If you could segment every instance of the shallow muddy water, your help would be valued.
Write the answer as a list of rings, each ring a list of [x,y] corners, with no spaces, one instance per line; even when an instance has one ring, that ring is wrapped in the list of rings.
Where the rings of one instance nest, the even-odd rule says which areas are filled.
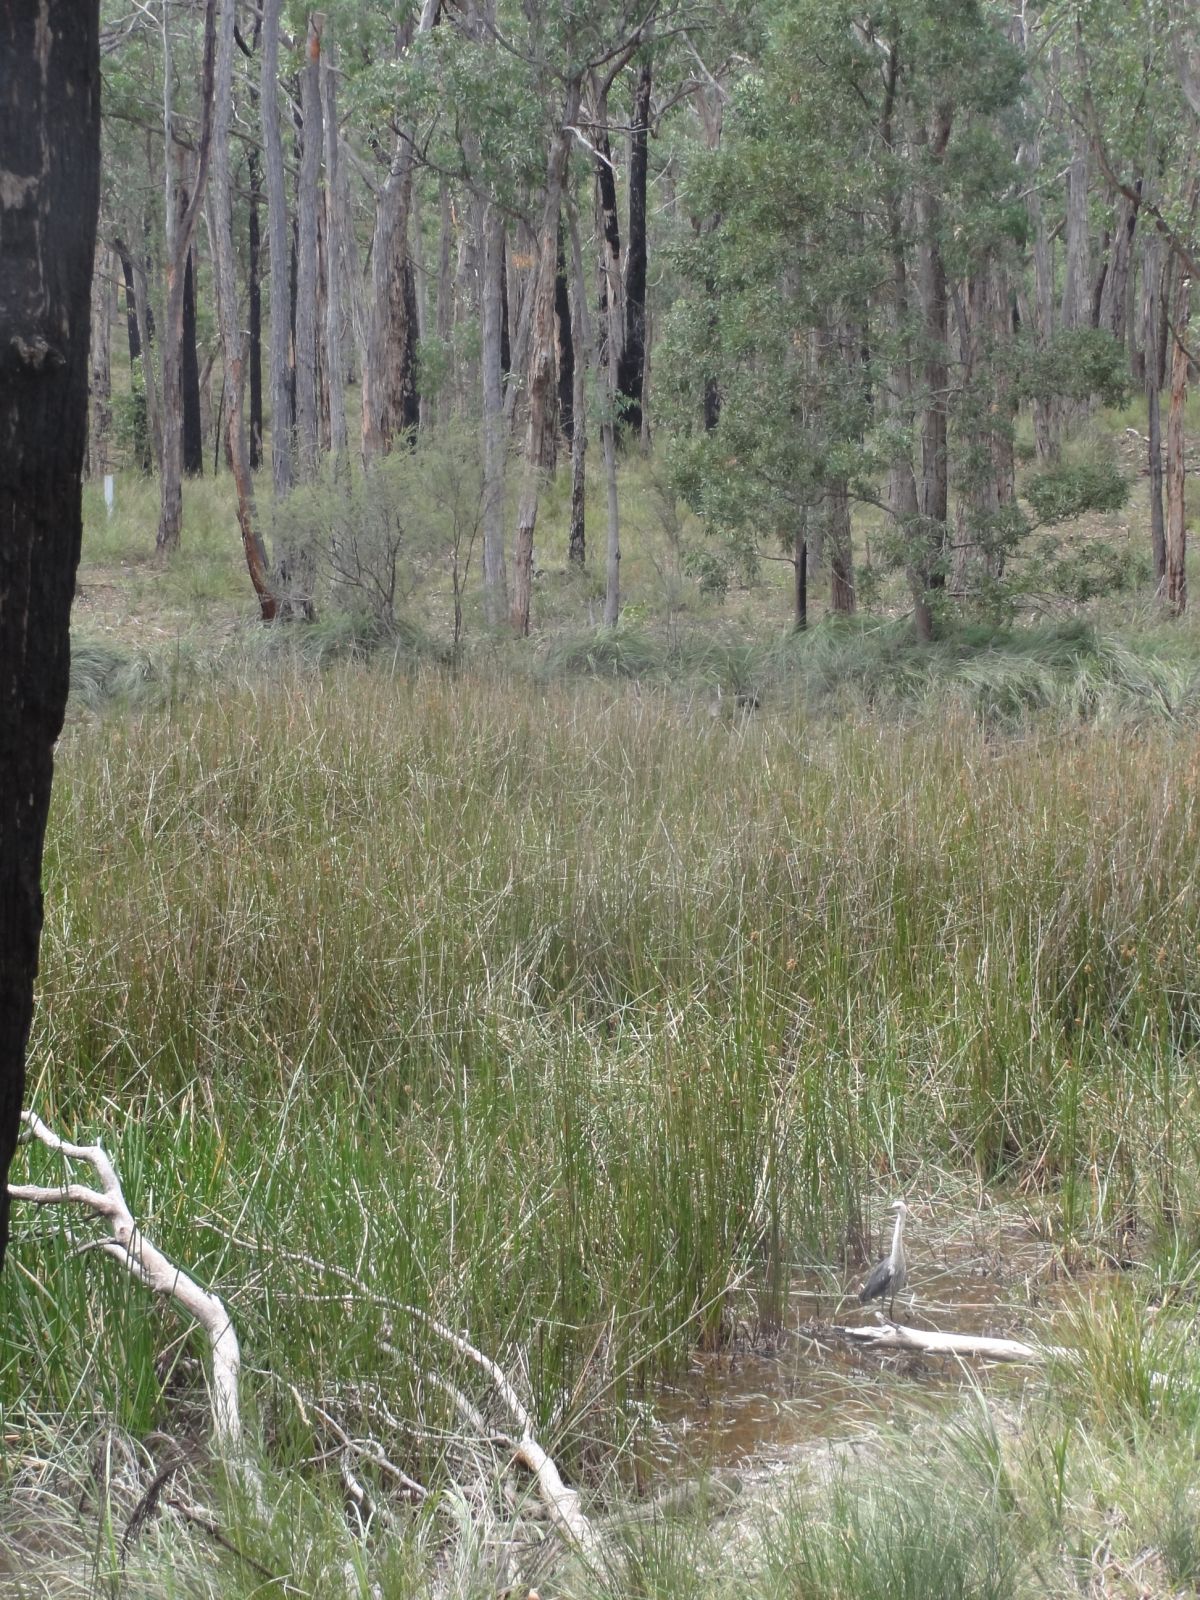
[[[641,1442],[641,1465],[646,1478],[673,1478],[694,1470],[762,1466],[789,1459],[808,1446],[849,1437],[887,1419],[898,1406],[943,1405],[972,1383],[1015,1399],[1027,1384],[1040,1382],[1039,1368],[897,1352],[872,1353],[848,1347],[828,1332],[834,1324],[875,1325],[878,1306],[860,1307],[856,1292],[865,1272],[845,1275],[797,1273],[790,1288],[784,1329],[774,1341],[752,1340],[745,1328],[728,1349],[713,1355],[696,1354],[686,1378],[660,1388],[653,1400],[654,1424]],[[895,1304],[896,1321],[919,1329],[1041,1340],[1054,1307],[1073,1286],[1061,1272],[1059,1251],[1040,1238],[1027,1220],[1006,1221],[991,1216],[935,1241],[912,1239],[909,1245],[909,1286]]]

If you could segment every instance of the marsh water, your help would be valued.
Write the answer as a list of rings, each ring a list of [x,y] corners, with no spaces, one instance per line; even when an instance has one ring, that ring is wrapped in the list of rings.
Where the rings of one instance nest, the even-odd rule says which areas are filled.
[[[1040,1381],[1037,1368],[900,1352],[874,1353],[849,1347],[829,1331],[836,1325],[875,1325],[878,1305],[860,1306],[855,1291],[864,1274],[851,1271],[844,1276],[800,1271],[791,1282],[783,1328],[774,1339],[754,1338],[747,1328],[719,1354],[696,1353],[687,1376],[657,1392],[653,1427],[643,1441],[642,1462],[647,1478],[675,1478],[688,1471],[771,1466],[823,1442],[846,1439],[886,1419],[900,1406],[942,1405],[973,1384],[1015,1399],[1027,1383]],[[1028,1219],[979,1221],[935,1240],[913,1238],[909,1248],[909,1286],[895,1304],[896,1321],[921,1329],[1039,1340],[1052,1310],[1073,1287],[1061,1269],[1060,1254]]]

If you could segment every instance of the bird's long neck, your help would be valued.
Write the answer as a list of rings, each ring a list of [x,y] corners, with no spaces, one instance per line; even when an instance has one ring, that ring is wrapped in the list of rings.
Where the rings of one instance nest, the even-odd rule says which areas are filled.
[[[902,1236],[905,1213],[902,1211],[897,1213],[889,1261],[894,1265],[902,1255]]]

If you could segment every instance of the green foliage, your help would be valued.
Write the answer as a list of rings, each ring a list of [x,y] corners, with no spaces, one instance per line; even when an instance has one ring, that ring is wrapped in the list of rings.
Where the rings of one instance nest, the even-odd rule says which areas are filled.
[[[1042,349],[1021,348],[1019,362],[1014,367],[1017,392],[1025,398],[1037,397],[1045,401],[1058,397],[1083,402],[1097,395],[1105,405],[1120,407],[1127,402],[1130,390],[1130,379],[1124,350],[1105,330],[1088,328],[1075,330],[1058,329]]]
[[[1056,523],[1079,517],[1090,512],[1107,513],[1122,510],[1129,499],[1129,482],[1118,463],[1110,459],[1073,462],[1059,462],[1027,476],[1022,486],[1022,493],[1032,507],[1039,523]]]

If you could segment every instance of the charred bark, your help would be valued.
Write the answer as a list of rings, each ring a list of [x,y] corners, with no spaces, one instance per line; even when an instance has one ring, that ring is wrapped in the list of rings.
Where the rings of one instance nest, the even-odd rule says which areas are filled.
[[[141,337],[139,325],[137,296],[135,288],[133,266],[129,253],[120,238],[114,240],[114,247],[120,260],[124,282],[129,357],[131,369],[138,360],[141,353]]]
[[[201,476],[203,471],[203,438],[201,424],[194,277],[194,251],[189,251],[185,269],[181,355],[182,439],[182,464],[184,473],[189,476]]]
[[[629,173],[629,206],[625,269],[625,315],[624,346],[618,366],[618,391],[622,400],[622,421],[631,434],[638,435],[642,432],[646,339],[647,238],[646,209],[648,166],[648,142],[652,79],[652,66],[647,62],[640,68],[633,96]]]
[[[557,248],[557,262],[555,284],[555,310],[557,334],[559,416],[561,429],[568,443],[572,443],[573,429],[574,385],[575,361],[568,272],[566,259],[564,231],[560,220]]]
[[[56,741],[63,725],[69,678],[69,619],[81,542],[81,477],[87,426],[90,299],[99,197],[100,84],[98,0],[42,0],[38,7],[18,3],[0,7],[0,59],[5,63],[5,86],[0,98],[0,143],[5,171],[0,197],[0,510],[0,811],[0,1265],[8,1239],[8,1170],[17,1141],[43,915],[41,868]]]
[[[807,559],[806,514],[801,512],[793,537],[793,554],[792,558],[794,570],[793,603],[793,624],[795,632],[804,632],[807,627]]]

